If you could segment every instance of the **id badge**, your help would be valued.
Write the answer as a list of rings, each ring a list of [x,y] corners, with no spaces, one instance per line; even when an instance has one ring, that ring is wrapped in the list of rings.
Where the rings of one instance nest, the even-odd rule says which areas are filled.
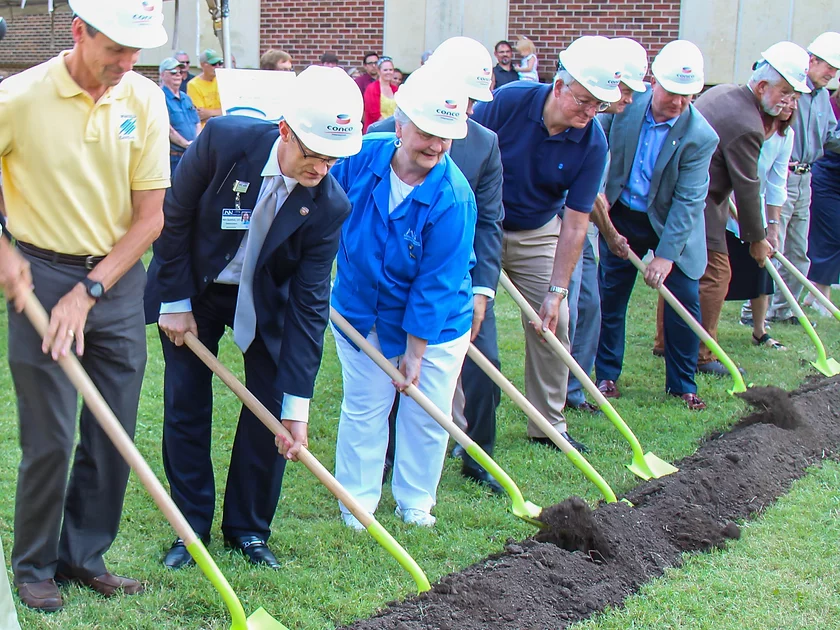
[[[252,210],[244,209],[223,209],[221,217],[221,230],[248,230],[250,225]]]

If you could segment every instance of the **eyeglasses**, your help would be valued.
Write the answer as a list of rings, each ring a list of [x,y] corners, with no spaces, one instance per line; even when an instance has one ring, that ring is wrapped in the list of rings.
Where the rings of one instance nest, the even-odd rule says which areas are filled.
[[[579,100],[568,85],[564,85],[563,88],[569,92],[577,106],[585,110],[594,108],[597,113],[601,113],[609,109],[610,103],[597,100],[594,102]]]
[[[215,67],[220,67],[224,65],[224,62],[223,59],[212,64],[209,64]]]
[[[175,69],[174,70],[166,71],[169,74],[175,76],[180,76],[181,74],[181,70]]]
[[[329,157],[325,157],[315,154],[307,153],[306,149],[296,134],[292,131],[291,135],[295,140],[299,148],[304,159],[311,159],[319,161],[329,168],[342,161],[343,161],[343,158]]]
[[[375,60],[371,61],[365,61],[364,64],[365,66],[370,65],[376,65],[378,64],[378,60]]]

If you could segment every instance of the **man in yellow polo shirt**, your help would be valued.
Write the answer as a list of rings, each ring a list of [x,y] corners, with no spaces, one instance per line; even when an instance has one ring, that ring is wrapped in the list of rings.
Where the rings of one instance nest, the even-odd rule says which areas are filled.
[[[109,573],[102,558],[117,535],[129,469],[85,406],[79,420],[80,439],[70,471],[76,427],[77,393],[55,360],[74,351],[129,435],[133,435],[146,356],[143,310],[144,268],[139,259],[162,230],[164,189],[169,186],[168,117],[163,94],[153,82],[131,71],[141,50],[166,43],[161,0],[70,0],[74,49],[0,83],[0,160],[9,230],[17,240],[17,252],[0,246],[0,282],[7,294],[18,298],[15,309],[10,309],[8,356],[17,396],[22,457],[17,483],[12,561],[15,584],[22,602],[32,608],[51,612],[64,606],[55,580],[80,582],[105,596],[141,593],[141,582]],[[21,293],[14,283],[26,278],[28,262],[35,294],[51,313],[49,331],[43,341],[17,308]]]
[[[210,118],[222,115],[222,111],[216,75],[216,68],[224,65],[223,59],[214,49],[207,49],[201,53],[199,60],[202,74],[193,78],[187,86],[187,92],[198,112],[203,127]]]

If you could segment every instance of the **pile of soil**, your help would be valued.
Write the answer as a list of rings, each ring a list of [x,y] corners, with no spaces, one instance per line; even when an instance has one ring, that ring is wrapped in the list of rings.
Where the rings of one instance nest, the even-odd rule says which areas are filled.
[[[834,401],[840,400],[840,377],[809,384],[792,395],[776,388],[755,388],[743,396],[756,410],[726,434],[712,436],[695,454],[677,463],[680,472],[642,484],[625,497],[636,507],[619,502],[590,510],[583,500],[576,497],[545,509],[542,518],[550,528],[522,542],[509,541],[503,554],[494,555],[460,572],[446,576],[427,593],[390,605],[374,617],[356,622],[346,628],[370,630],[474,630],[498,629],[529,630],[563,628],[611,605],[616,607],[648,580],[660,576],[667,567],[681,565],[681,553],[707,550],[741,534],[734,521],[755,516],[788,490],[792,482],[840,446],[840,415]]]

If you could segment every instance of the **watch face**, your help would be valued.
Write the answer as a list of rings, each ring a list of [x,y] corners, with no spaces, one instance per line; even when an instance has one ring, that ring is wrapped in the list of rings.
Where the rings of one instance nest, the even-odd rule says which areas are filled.
[[[104,292],[103,285],[100,283],[96,282],[91,284],[89,288],[89,292],[91,296],[95,299],[101,298]]]

